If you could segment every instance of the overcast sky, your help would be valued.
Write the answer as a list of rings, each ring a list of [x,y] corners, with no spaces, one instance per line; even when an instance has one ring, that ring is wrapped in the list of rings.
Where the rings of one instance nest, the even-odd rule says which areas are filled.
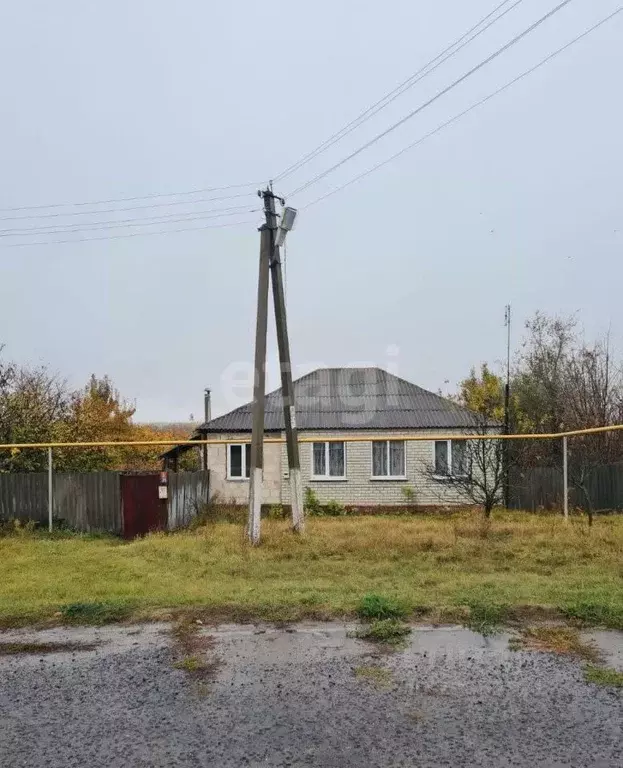
[[[538,309],[553,313],[577,312],[590,337],[611,328],[614,340],[623,350],[623,214],[622,13],[547,65],[382,169],[301,213],[287,252],[287,296],[294,374],[322,365],[377,364],[429,389],[452,389],[473,365],[505,356],[504,304],[512,303],[517,343],[524,320]],[[0,145],[1,161],[0,208],[145,196],[270,179],[305,154],[433,58],[499,4],[499,0],[388,0],[384,3],[349,0],[266,4],[255,1],[155,0],[28,0],[3,4],[0,13]],[[45,363],[78,387],[93,373],[110,375],[125,397],[136,401],[138,420],[186,420],[191,412],[201,418],[203,387],[213,387],[215,414],[248,400],[257,284],[258,214],[249,214],[247,225],[171,234],[13,248],[10,243],[97,237],[149,231],[148,227],[0,239],[0,335],[6,357],[24,363]],[[503,55],[381,141],[290,201],[300,207],[381,161],[500,86],[616,9],[621,0],[576,0]],[[557,0],[525,0],[488,31],[357,130],[275,187],[286,195],[410,112],[554,7]],[[99,205],[97,210],[184,200],[187,204],[114,213],[2,221],[1,229],[66,226],[142,216],[184,215],[234,205],[258,206],[257,197],[190,203],[227,192]],[[91,207],[3,211],[1,217],[89,211]],[[240,220],[231,218],[152,226],[158,230]],[[270,337],[271,385],[278,386],[275,345]]]

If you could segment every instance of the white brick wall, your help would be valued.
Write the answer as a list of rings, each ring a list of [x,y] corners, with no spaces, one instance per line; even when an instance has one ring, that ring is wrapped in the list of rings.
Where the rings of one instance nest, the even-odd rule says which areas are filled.
[[[362,436],[367,439],[363,442],[345,442],[346,458],[346,480],[315,480],[311,478],[312,443],[300,443],[301,470],[303,487],[311,487],[322,504],[334,500],[347,505],[405,505],[404,487],[414,490],[416,505],[458,504],[462,502],[456,488],[446,482],[432,479],[426,470],[434,460],[434,441],[407,441],[405,446],[406,454],[406,480],[388,479],[384,480],[372,479],[372,454],[371,441],[375,437],[368,432],[349,431],[301,432],[300,437],[317,437],[320,442],[325,438]],[[226,444],[240,442],[241,435],[222,434],[213,436],[224,441],[223,445],[209,445],[208,450],[208,465],[210,470],[211,492],[218,492],[221,501],[243,504],[248,503],[249,480],[227,480]],[[263,504],[290,503],[290,491],[287,473],[287,453],[285,444],[268,444],[264,445],[264,477]],[[440,434],[440,430],[420,430],[408,432],[403,431],[395,437],[411,434]],[[443,434],[462,434],[459,429]]]

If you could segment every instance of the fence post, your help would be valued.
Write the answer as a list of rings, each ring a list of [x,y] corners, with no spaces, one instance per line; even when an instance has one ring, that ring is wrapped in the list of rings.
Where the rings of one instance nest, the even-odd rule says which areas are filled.
[[[51,446],[48,449],[48,524],[49,532],[51,533],[53,529],[53,452]]]
[[[567,437],[563,435],[563,512],[565,521],[568,522],[569,513],[568,510],[568,465],[567,442]]]

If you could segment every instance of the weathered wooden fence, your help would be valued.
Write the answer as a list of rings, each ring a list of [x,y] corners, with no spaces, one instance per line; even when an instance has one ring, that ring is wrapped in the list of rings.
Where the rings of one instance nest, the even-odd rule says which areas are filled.
[[[54,473],[52,478],[53,518],[73,529],[86,532],[102,531],[118,534],[123,533],[123,511],[121,481],[124,472],[95,472],[91,473]],[[0,473],[0,519],[34,520],[42,523],[48,521],[49,510],[48,473]],[[167,530],[173,530],[187,524],[208,499],[209,487],[209,471],[168,473],[167,504]]]
[[[540,508],[549,509],[563,507],[563,472],[555,467],[538,467],[527,470],[512,470],[510,480],[511,497],[510,504],[512,508],[534,511]],[[586,488],[594,510],[613,511],[623,511],[623,463],[591,467],[586,474]],[[569,480],[569,507],[587,508],[586,499],[582,491],[574,485],[572,474]]]
[[[204,471],[169,473],[168,494],[168,529],[172,530],[186,526],[197,514],[208,499],[209,489],[209,471]]]

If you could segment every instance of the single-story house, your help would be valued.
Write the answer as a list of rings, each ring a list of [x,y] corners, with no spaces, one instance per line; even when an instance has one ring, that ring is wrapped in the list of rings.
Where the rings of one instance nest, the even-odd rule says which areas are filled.
[[[356,506],[387,506],[404,504],[407,499],[418,505],[452,504],[464,501],[450,479],[461,470],[465,442],[449,440],[405,441],[403,437],[415,434],[446,435],[471,433],[477,427],[475,414],[460,405],[379,368],[331,368],[316,370],[294,381],[296,416],[299,437],[310,441],[300,443],[302,486],[312,488],[320,503],[333,501]],[[223,502],[242,504],[248,503],[252,418],[252,402],[200,425],[193,439],[218,439],[220,444],[210,444],[207,449],[207,466],[210,471],[210,494],[217,493]],[[285,443],[266,443],[264,449],[263,504],[290,504],[290,490]],[[267,438],[284,435],[282,401],[280,388],[265,397],[265,434]],[[174,457],[182,446],[165,453],[165,459]],[[345,438],[344,442],[327,442],[327,438]],[[354,437],[364,437],[365,441],[347,442]]]

